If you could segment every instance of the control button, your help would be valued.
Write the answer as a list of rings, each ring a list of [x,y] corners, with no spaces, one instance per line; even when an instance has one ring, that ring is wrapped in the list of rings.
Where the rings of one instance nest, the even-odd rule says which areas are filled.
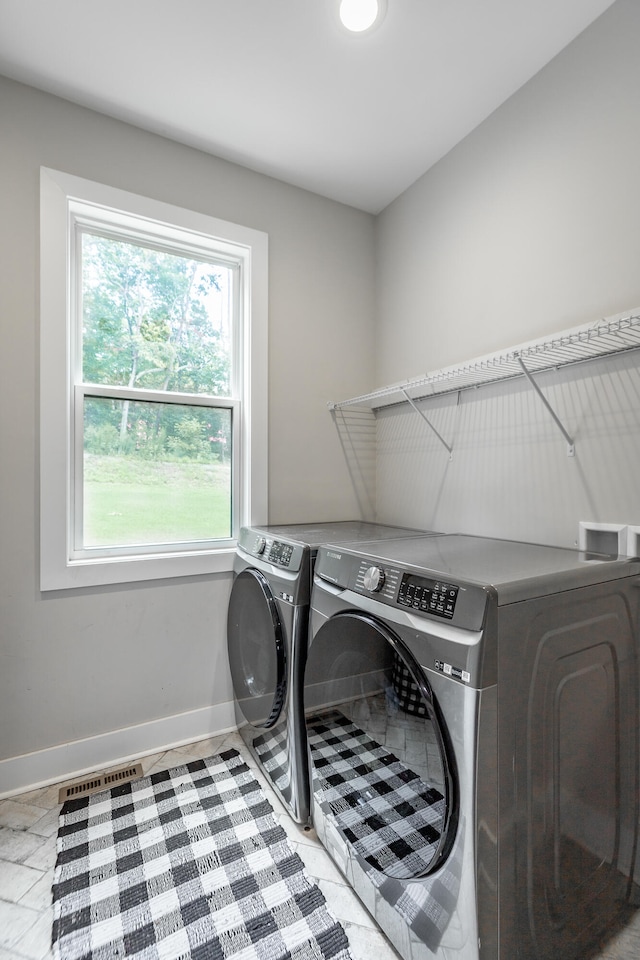
[[[255,545],[255,554],[260,555],[264,553],[266,546],[266,538],[262,537],[257,537]]]
[[[380,591],[384,584],[385,580],[384,572],[381,568],[374,566],[367,568],[364,574],[363,580],[364,588],[370,592],[376,592]]]

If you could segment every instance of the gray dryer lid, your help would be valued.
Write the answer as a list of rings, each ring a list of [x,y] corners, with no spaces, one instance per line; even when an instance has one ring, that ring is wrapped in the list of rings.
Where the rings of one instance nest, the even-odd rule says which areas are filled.
[[[460,534],[447,534],[439,536],[395,539],[375,542],[340,543],[337,548],[381,563],[415,571],[421,574],[461,584],[469,583],[495,591],[499,605],[539,597],[578,587],[640,574],[640,561],[632,558],[581,551],[569,548]]]

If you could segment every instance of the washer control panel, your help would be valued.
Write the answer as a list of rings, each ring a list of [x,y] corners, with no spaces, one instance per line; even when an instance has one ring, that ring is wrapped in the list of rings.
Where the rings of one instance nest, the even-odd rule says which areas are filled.
[[[270,562],[283,567],[289,567],[293,556],[294,548],[292,544],[273,540],[270,544],[267,558]]]
[[[338,590],[348,590],[367,598],[371,603],[380,603],[428,620],[437,620],[447,627],[478,631],[483,627],[488,602],[492,595],[491,588],[477,583],[450,580],[446,574],[439,576],[437,569],[424,567],[421,571],[416,565],[397,565],[383,556],[364,556],[346,546],[328,545],[319,547],[314,570],[315,580],[320,584],[323,580]]]
[[[397,604],[433,614],[446,619],[453,619],[459,589],[457,585],[439,580],[435,580],[406,573],[402,577],[397,599]]]
[[[384,585],[385,579],[385,573],[379,566],[371,566],[364,572],[363,582],[365,589],[373,593],[380,591]]]
[[[356,591],[367,594],[375,594],[389,602],[394,602],[398,586],[400,573],[397,569],[389,568],[383,568],[367,561],[360,563],[356,576],[355,585]]]

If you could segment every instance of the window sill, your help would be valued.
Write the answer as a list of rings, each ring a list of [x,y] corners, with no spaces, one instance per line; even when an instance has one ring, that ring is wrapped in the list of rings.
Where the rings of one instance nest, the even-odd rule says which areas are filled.
[[[70,561],[64,564],[56,565],[56,569],[41,570],[41,592],[165,579],[228,573],[232,571],[236,549],[230,547],[219,550],[185,554],[172,554],[152,556],[102,558],[93,560]]]

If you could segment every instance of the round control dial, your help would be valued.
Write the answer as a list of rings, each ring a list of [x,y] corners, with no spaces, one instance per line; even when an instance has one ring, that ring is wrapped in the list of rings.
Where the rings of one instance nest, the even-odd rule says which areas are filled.
[[[376,566],[370,566],[365,572],[363,578],[363,583],[366,590],[374,593],[381,590],[385,581],[385,575],[383,570]]]
[[[258,537],[255,544],[255,552],[258,556],[263,554],[265,550],[266,546],[266,537]]]

